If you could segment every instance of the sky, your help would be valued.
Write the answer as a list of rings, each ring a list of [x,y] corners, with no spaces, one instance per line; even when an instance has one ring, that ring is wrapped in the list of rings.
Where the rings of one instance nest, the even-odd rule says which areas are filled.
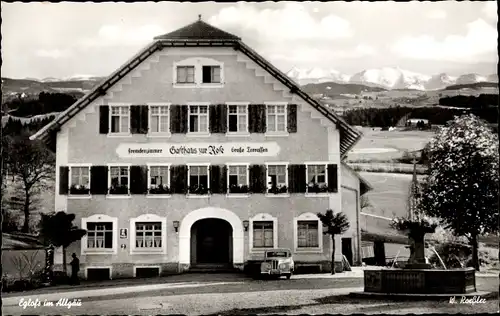
[[[234,3],[226,2],[178,3],[174,2],[120,3],[47,3],[2,3],[2,77],[21,78],[63,78],[79,75],[107,76],[159,35],[175,30],[196,21],[200,13],[204,21],[241,37],[243,41],[284,72],[294,67],[332,69],[351,75],[366,69],[386,67],[399,67],[406,70],[431,75],[445,72],[453,76],[472,72],[487,75],[497,72],[498,53],[497,48],[497,1],[460,2],[450,1],[428,2],[264,2],[256,3],[238,2]]]

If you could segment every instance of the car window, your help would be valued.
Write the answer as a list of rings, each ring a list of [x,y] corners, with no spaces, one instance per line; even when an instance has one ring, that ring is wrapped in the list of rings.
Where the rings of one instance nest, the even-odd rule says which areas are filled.
[[[270,252],[267,252],[267,257],[284,257],[284,258],[288,257],[288,253],[284,251],[274,251]]]

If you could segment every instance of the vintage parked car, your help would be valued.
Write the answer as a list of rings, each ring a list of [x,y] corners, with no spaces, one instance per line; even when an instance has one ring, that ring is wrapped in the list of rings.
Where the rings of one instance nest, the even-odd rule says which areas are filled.
[[[290,279],[293,273],[294,269],[294,263],[290,249],[282,248],[276,249],[265,250],[264,260],[261,264],[260,271],[261,276],[273,276],[277,277],[286,276],[287,279]]]

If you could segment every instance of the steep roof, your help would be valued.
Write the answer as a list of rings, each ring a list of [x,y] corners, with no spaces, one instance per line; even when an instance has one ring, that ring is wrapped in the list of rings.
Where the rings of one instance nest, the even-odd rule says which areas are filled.
[[[199,20],[193,23],[174,31],[154,38],[156,40],[163,40],[182,39],[186,40],[205,39],[220,39],[241,40],[241,38],[217,28],[201,20],[201,16],[199,16]]]
[[[230,47],[241,52],[269,73],[277,80],[290,89],[290,93],[296,94],[335,124],[339,130],[340,136],[340,152],[342,157],[361,139],[362,133],[348,124],[340,117],[306,93],[292,80],[286,75],[241,41],[240,38],[209,25],[199,19],[198,21],[171,33],[156,37],[154,42],[148,45],[107,78],[62,113],[54,120],[29,138],[33,140],[36,139],[49,140],[51,134],[57,132],[63,124],[67,122],[89,104],[101,96],[105,95],[107,90],[128,74],[136,67],[158,50],[170,47],[196,46],[201,47],[213,46],[220,47]]]

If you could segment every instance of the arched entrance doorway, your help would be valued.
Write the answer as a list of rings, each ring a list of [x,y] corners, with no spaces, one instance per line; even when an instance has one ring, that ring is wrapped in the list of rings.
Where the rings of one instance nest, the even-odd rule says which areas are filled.
[[[219,219],[230,224],[232,231],[231,245],[228,250],[232,252],[229,257],[234,267],[242,266],[244,261],[244,231],[241,219],[234,213],[225,209],[214,207],[207,207],[205,208],[195,210],[187,214],[181,221],[179,231],[179,263],[183,271],[193,264],[191,254],[191,248],[195,249],[192,245],[192,240],[191,235],[192,231],[191,228],[197,222],[206,219]]]
[[[193,266],[198,265],[218,265],[229,266],[232,262],[232,227],[228,222],[222,219],[212,218],[208,218],[199,220],[192,225],[191,230],[191,263]]]

